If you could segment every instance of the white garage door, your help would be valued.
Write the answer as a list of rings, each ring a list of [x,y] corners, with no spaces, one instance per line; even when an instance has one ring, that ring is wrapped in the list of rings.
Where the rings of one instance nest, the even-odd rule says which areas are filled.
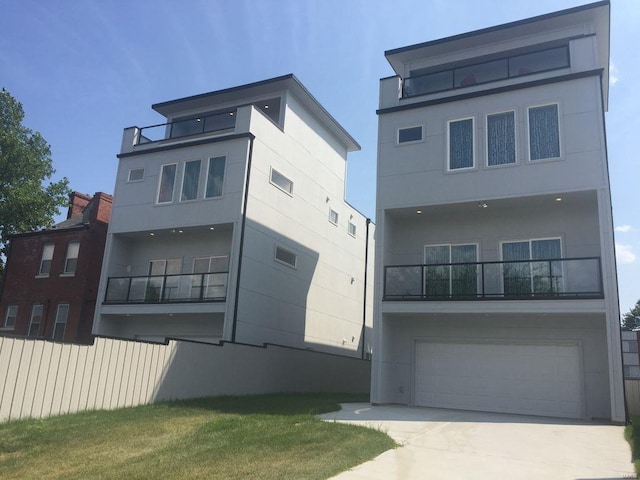
[[[583,416],[583,402],[582,373],[579,347],[575,344],[544,345],[540,344],[459,343],[417,342],[416,347],[416,366],[415,405],[460,409],[563,417],[578,418]]]

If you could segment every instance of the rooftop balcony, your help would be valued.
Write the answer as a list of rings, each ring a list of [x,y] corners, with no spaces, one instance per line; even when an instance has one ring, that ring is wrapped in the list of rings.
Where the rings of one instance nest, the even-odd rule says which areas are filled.
[[[385,266],[383,301],[441,301],[446,300],[461,301],[484,300],[544,300],[567,299],[600,299],[604,298],[600,258],[596,257],[585,258],[545,259],[493,262],[461,263]]]
[[[139,145],[157,142],[168,139],[174,139],[207,133],[216,134],[226,134],[234,132],[236,124],[236,110],[228,110],[230,111],[218,112],[204,115],[192,118],[178,120],[173,122],[155,125],[139,128],[137,134],[134,139],[134,146]]]
[[[134,277],[109,277],[104,301],[104,305],[126,304],[192,303],[226,302],[228,272],[211,273]]]

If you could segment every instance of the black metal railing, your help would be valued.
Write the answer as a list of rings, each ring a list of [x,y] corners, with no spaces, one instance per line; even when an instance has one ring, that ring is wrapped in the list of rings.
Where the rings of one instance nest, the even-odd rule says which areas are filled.
[[[138,136],[136,139],[136,145],[151,143],[167,139],[178,138],[205,133],[215,133],[219,134],[233,132],[235,128],[236,110],[229,110],[231,111],[218,112],[193,118],[183,119],[168,123],[154,125],[140,128]]]
[[[221,302],[226,301],[227,284],[228,272],[154,276],[118,277],[109,277],[104,304],[143,304],[201,302]]]
[[[522,299],[599,298],[603,298],[601,264],[599,256],[582,258],[548,259],[493,262],[434,264],[390,266],[384,266],[384,285],[383,300],[449,300]]]

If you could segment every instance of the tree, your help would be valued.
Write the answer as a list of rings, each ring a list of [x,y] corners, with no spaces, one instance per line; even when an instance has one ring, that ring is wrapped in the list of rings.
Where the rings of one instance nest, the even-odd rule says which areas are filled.
[[[21,103],[3,88],[0,92],[0,279],[4,270],[4,261],[7,245],[7,239],[9,235],[31,231],[52,225],[54,216],[60,213],[59,207],[67,205],[70,191],[67,178],[46,184],[55,172],[52,163],[50,147],[39,132],[34,132],[22,125],[24,113]]]
[[[625,330],[632,330],[640,328],[640,300],[638,300],[633,308],[623,315],[622,320],[622,328]]]

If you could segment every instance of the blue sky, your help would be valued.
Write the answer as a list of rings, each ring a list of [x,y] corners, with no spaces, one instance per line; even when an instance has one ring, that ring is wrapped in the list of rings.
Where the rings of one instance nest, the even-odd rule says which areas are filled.
[[[150,104],[294,73],[331,114],[353,135],[363,148],[349,157],[347,200],[371,218],[375,215],[375,181],[378,79],[393,74],[383,51],[590,3],[583,0],[506,0],[186,0],[180,1],[0,0],[0,84],[22,103],[26,113],[25,125],[40,132],[51,145],[56,177],[67,176],[73,189],[86,193],[113,192],[117,162],[123,128],[161,123],[163,118],[150,109]],[[609,158],[616,236],[621,309],[625,313],[640,297],[640,217],[637,198],[640,165],[633,140],[640,130],[640,95],[637,89],[640,72],[637,49],[640,38],[640,0],[612,0],[611,33],[612,82],[607,117]]]

